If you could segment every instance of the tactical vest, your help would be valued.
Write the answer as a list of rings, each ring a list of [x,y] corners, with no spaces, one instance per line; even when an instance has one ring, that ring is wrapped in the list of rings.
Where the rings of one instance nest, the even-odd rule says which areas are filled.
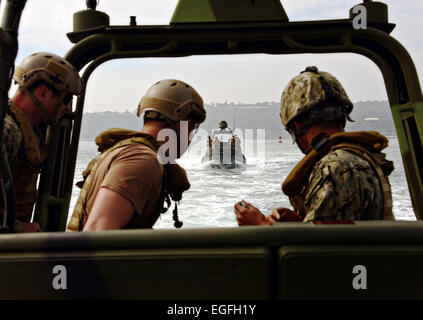
[[[80,181],[76,185],[82,189],[66,231],[81,231],[86,223],[88,216],[86,210],[87,194],[91,187],[92,181],[96,173],[97,169],[106,156],[114,150],[132,144],[142,144],[148,147],[157,153],[159,146],[158,142],[150,135],[135,131],[122,129],[110,129],[97,136],[96,143],[99,147],[98,149],[101,153],[90,162],[83,173],[84,181]],[[176,164],[166,164],[164,167],[159,203],[156,209],[158,214],[166,211],[163,209],[165,200],[168,206],[170,205],[170,198],[175,201],[179,201],[182,197],[182,193],[190,188],[190,185],[184,169]]]
[[[32,215],[33,207],[36,200],[36,184],[39,172],[40,172],[42,162],[45,158],[45,152],[40,140],[37,136],[29,122],[23,113],[10,101],[9,102],[7,112],[14,120],[22,132],[23,138],[23,143],[18,155],[18,162],[10,164],[12,173],[14,186],[16,197],[16,218],[22,222],[30,222]]]
[[[290,199],[291,204],[294,208],[296,212],[304,218],[307,214],[304,207],[305,197],[310,176],[316,163],[329,153],[330,151],[340,149],[352,152],[368,162],[377,176],[379,181],[383,196],[383,220],[394,220],[392,209],[392,199],[391,188],[387,177],[394,169],[392,161],[385,160],[385,154],[381,152],[388,144],[387,138],[377,132],[370,131],[368,132],[363,131],[361,132],[344,132],[331,135],[321,148],[311,150],[297,165],[290,173],[282,185],[282,190]]]

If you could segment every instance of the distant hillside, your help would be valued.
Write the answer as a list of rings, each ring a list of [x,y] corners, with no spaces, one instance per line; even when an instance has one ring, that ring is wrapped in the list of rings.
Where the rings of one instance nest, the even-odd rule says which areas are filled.
[[[354,104],[354,109],[350,116],[356,122],[347,122],[346,130],[351,131],[366,130],[370,130],[377,131],[387,136],[396,136],[395,127],[393,120],[392,115],[388,101],[362,101]]]
[[[140,130],[141,126],[141,121],[135,114],[127,112],[122,113],[116,112],[96,112],[94,113],[84,113],[82,122],[80,138],[83,140],[94,140],[97,135],[101,132],[106,130],[110,128],[122,128],[134,130]]]
[[[234,103],[206,105],[207,114],[207,118],[205,122],[201,127],[209,131],[217,126],[220,121],[226,120],[231,128],[234,126],[243,130],[248,129],[266,129],[266,138],[277,138],[281,136],[286,139],[287,135],[281,124],[279,113],[281,105],[277,102],[264,102],[255,104],[232,104]],[[355,122],[347,124],[347,131],[370,130],[374,130],[386,135],[391,136],[396,135],[388,101],[362,101],[355,104],[351,117]],[[81,139],[86,140],[92,140],[101,132],[110,128],[123,128],[135,130],[139,130],[142,125],[142,120],[133,113],[127,112],[123,113],[115,112],[103,112],[99,113],[85,113],[82,124],[81,135]]]

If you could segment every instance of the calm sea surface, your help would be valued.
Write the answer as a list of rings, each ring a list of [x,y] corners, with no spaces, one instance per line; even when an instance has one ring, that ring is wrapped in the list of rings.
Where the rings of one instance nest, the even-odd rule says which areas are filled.
[[[244,168],[223,170],[210,168],[209,164],[201,164],[200,160],[202,155],[207,151],[204,143],[193,143],[187,153],[178,161],[186,170],[192,187],[184,194],[179,206],[179,219],[184,223],[183,228],[230,227],[238,226],[233,212],[233,204],[243,199],[253,204],[265,214],[269,214],[273,208],[280,206],[290,207],[289,200],[281,191],[281,183],[296,164],[303,156],[297,146],[287,139],[282,141],[276,140],[243,141],[248,146],[245,152],[247,164]],[[394,207],[394,213],[397,220],[415,220],[400,153],[397,137],[389,137],[390,145],[386,150],[387,158],[394,161],[395,169],[390,178],[392,188]],[[98,154],[95,142],[87,141],[80,141],[75,177],[74,182],[81,180],[81,174],[91,159]],[[154,228],[158,229],[173,228],[172,209],[160,217]],[[74,187],[70,207],[70,217],[79,194],[80,188]]]

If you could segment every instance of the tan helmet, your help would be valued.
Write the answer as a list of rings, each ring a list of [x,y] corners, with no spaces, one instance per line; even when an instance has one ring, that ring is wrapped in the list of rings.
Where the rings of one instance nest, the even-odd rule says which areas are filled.
[[[181,80],[167,79],[156,82],[147,92],[140,102],[138,108],[137,115],[140,116],[143,112],[148,112],[150,118],[163,118],[175,122],[183,120],[193,119],[197,124],[202,123],[205,119],[206,112],[204,108],[203,100],[196,90]]]
[[[38,52],[30,55],[23,60],[16,68],[14,74],[14,80],[18,83],[20,87],[28,88],[38,80],[42,80],[56,89],[62,92],[69,93],[73,95],[80,95],[82,90],[82,80],[77,71],[68,61],[57,55],[46,52]]]
[[[280,114],[283,126],[288,129],[292,120],[300,115],[305,113],[317,106],[322,107],[326,105],[322,102],[334,102],[337,106],[342,107],[341,113],[341,117],[346,118],[350,121],[349,115],[353,109],[353,105],[339,81],[329,73],[320,71],[315,67],[309,67],[291,80],[285,88],[282,95],[281,102],[281,107]],[[320,120],[325,120],[325,115],[320,111]],[[334,114],[338,117],[339,113],[326,113],[329,115]]]

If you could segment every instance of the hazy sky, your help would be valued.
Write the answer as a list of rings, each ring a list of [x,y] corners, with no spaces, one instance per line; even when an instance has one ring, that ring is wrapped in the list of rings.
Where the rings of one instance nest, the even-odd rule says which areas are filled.
[[[332,54],[330,55],[293,55],[277,56],[255,55],[195,57],[171,59],[132,59],[108,62],[97,68],[89,81],[85,111],[126,110],[134,110],[143,94],[155,81],[166,78],[174,78],[184,80],[197,89],[207,103],[228,101],[243,102],[276,101],[280,100],[281,92],[290,79],[309,65],[317,65],[319,69],[333,73],[343,84],[352,101],[388,99],[380,71],[373,62],[361,56],[353,54]],[[19,40],[20,44],[17,62],[34,51],[50,51],[64,56],[72,45],[65,35],[72,30],[72,17],[74,12],[85,9],[85,0],[28,0],[22,17]],[[423,55],[422,28],[419,23],[423,13],[423,0],[384,0],[389,6],[390,22],[398,24],[391,36],[398,39],[408,50],[414,60],[420,77],[423,75]],[[111,25],[128,25],[130,15],[136,15],[138,24],[168,24],[171,16],[178,0],[100,0],[98,10],[109,13]],[[281,0],[290,21],[348,18],[349,9],[360,2],[359,0]]]

